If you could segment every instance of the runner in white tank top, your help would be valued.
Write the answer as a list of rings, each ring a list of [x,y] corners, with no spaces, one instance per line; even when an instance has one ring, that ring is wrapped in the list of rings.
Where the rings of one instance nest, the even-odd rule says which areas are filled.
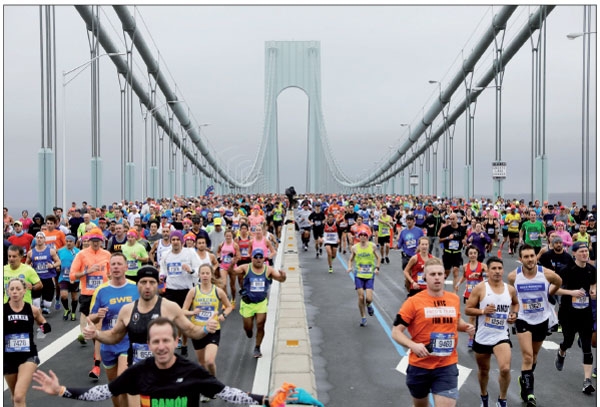
[[[537,258],[534,248],[526,243],[519,247],[519,259],[523,265],[508,274],[508,283],[516,288],[520,307],[518,318],[515,324],[522,355],[522,369],[519,381],[521,388],[521,399],[531,405],[535,405],[537,401],[534,394],[534,372],[538,353],[550,327],[548,319],[555,318],[555,314],[548,300],[548,295],[554,295],[562,284],[562,280],[554,271],[537,265]]]
[[[496,357],[500,373],[499,380],[500,393],[495,406],[500,407],[506,407],[507,390],[510,382],[511,343],[509,339],[508,323],[513,324],[517,320],[519,305],[515,288],[503,282],[503,275],[504,271],[502,260],[496,257],[490,257],[487,261],[488,281],[477,284],[472,290],[464,310],[467,315],[477,317],[475,336],[472,349],[476,352],[476,360],[478,364],[481,402],[482,406],[488,407],[488,398],[487,385],[489,378],[491,356],[492,352]]]

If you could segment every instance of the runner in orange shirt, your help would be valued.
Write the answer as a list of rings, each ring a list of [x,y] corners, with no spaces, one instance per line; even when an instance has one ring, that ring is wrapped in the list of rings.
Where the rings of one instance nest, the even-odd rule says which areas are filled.
[[[413,407],[425,407],[429,405],[428,394],[433,392],[434,406],[455,407],[458,396],[458,359],[456,348],[458,331],[467,332],[472,336],[475,331],[474,326],[463,321],[460,314],[460,300],[456,294],[444,291],[445,274],[442,260],[435,258],[426,260],[424,270],[427,289],[408,298],[402,306],[394,322],[392,337],[399,344],[410,349],[406,383],[413,398]],[[411,336],[411,339],[404,333],[407,329]]]
[[[82,332],[78,337],[79,343],[84,344],[87,342],[83,336],[83,330],[87,324],[86,318],[89,314],[92,297],[96,288],[108,281],[110,259],[112,254],[108,251],[101,248],[104,236],[100,228],[94,227],[86,235],[91,243],[90,247],[81,250],[75,257],[71,266],[69,277],[72,283],[79,279],[81,292],[79,297],[80,309],[80,327]],[[100,343],[94,340],[94,367],[89,373],[90,377],[97,380],[100,374]]]
[[[359,236],[358,236],[360,231],[365,231],[367,234],[369,240],[370,240],[372,233],[370,227],[363,223],[363,218],[361,215],[357,215],[356,223],[350,227],[350,232],[353,238],[353,240],[354,244],[358,244],[360,241]]]

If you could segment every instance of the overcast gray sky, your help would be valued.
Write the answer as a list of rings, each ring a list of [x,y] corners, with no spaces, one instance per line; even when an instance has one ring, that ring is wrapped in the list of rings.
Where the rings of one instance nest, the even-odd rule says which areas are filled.
[[[148,27],[153,41],[138,16],[139,25],[149,44],[156,44],[179,89],[178,95],[188,103],[197,123],[211,123],[204,132],[214,149],[237,163],[253,158],[262,136],[264,115],[264,42],[271,40],[320,40],[321,46],[322,107],[328,135],[341,169],[351,177],[363,173],[405,137],[407,130],[400,123],[417,123],[438,92],[427,80],[441,80],[445,86],[460,66],[462,49],[466,56],[501,6],[138,6],[138,10]],[[40,148],[40,79],[38,6],[4,6],[4,202],[15,215],[24,207],[34,210],[37,205],[37,154]],[[546,128],[551,192],[575,192],[580,190],[582,49],[581,38],[570,42],[565,34],[582,30],[582,6],[558,6],[547,18],[547,85]],[[531,120],[531,46],[527,43],[506,67],[503,96],[503,157],[509,165],[505,193],[529,192],[529,168]],[[67,181],[67,202],[90,199],[90,90],[88,70],[66,87]],[[284,91],[278,98],[281,189],[294,184],[298,192],[304,191],[306,166],[307,98],[303,92],[294,88]],[[103,198],[106,203],[120,198],[119,174],[120,138],[119,88],[115,66],[106,57],[101,60],[101,129],[104,176]],[[56,21],[59,142],[61,138],[63,117],[60,74],[90,59],[85,24],[73,6],[56,6]],[[492,89],[479,98],[476,116],[476,194],[492,194],[491,171],[494,130],[494,97]],[[464,119],[458,119],[455,136],[455,191],[462,192],[464,156]],[[143,122],[136,97],[134,109],[138,194],[141,199],[141,146]],[[519,7],[509,21],[504,44],[508,44],[535,8]],[[102,6],[101,21],[120,29],[119,22],[111,6]],[[491,65],[491,48],[476,68],[475,81]],[[592,169],[596,163],[595,103],[592,107]],[[107,25],[114,41],[124,51],[122,31],[115,31]],[[138,56],[136,72],[143,81],[146,70]],[[462,91],[453,97],[453,104],[463,99]],[[59,205],[62,196],[59,180]]]

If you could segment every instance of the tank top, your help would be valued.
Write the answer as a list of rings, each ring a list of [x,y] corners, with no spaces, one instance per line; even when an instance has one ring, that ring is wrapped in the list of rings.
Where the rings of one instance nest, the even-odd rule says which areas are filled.
[[[234,243],[227,244],[225,240],[221,248],[221,261],[220,266],[221,270],[228,270],[229,267],[232,263],[235,252]]]
[[[356,277],[366,279],[371,279],[374,277],[375,257],[373,246],[374,245],[369,241],[366,248],[362,248],[360,244],[356,244]]]
[[[550,305],[548,301],[548,289],[550,284],[546,279],[543,272],[543,267],[538,265],[536,275],[530,279],[525,277],[522,271],[522,266],[518,266],[514,285],[516,289],[520,307],[518,318],[529,324],[534,325],[541,323],[550,318],[551,312]]]
[[[38,251],[34,246],[32,249],[32,266],[35,270],[40,278],[41,279],[48,279],[56,276],[56,271],[54,267],[52,267],[53,262],[49,246],[45,246],[47,247],[42,251]]]
[[[253,250],[257,248],[261,248],[262,249],[265,256],[265,258],[268,254],[266,241],[266,237],[264,236],[263,235],[263,239],[259,240],[256,238],[255,238],[252,240],[252,244]]]
[[[487,222],[485,224],[485,228],[487,233],[490,237],[494,237],[496,233],[495,224],[495,223],[493,220],[491,223]]]
[[[200,260],[199,266],[198,269],[199,270],[202,265],[206,264],[212,267],[212,263],[210,257],[210,252],[206,251],[203,253],[205,253],[205,257],[203,259],[200,255],[200,252],[196,251]]]
[[[34,340],[34,318],[31,304],[25,302],[23,309],[18,312],[14,311],[8,302],[4,304],[4,328],[3,332],[4,338],[4,357],[8,359],[12,357],[24,358],[26,359],[33,356],[37,356],[37,349]]]
[[[467,279],[467,284],[466,289],[464,293],[464,298],[469,298],[472,290],[476,285],[483,281],[483,275],[481,274],[479,278],[474,278],[470,276],[474,273],[482,273],[482,263],[477,261],[477,266],[475,270],[471,270],[470,262],[466,264],[465,271],[465,276]]]
[[[202,292],[199,284],[195,289],[195,295],[193,299],[192,306],[194,310],[200,310],[200,312],[191,317],[191,322],[200,326],[205,326],[210,318],[217,314],[219,310],[219,299],[217,295],[216,287],[214,283],[208,293]],[[217,329],[218,331],[220,328],[220,322],[218,322]]]
[[[163,241],[162,239],[158,241],[158,243],[156,253],[157,258],[157,262],[159,265],[165,252],[171,249],[171,245],[165,245],[164,246]]]
[[[329,223],[325,222],[324,227],[324,243],[327,244],[338,244],[338,233],[337,226],[336,224],[330,225]]]
[[[485,309],[487,305],[492,304],[496,306],[496,310],[494,314],[490,315],[481,315],[477,317],[475,338],[476,342],[483,345],[492,346],[497,344],[501,341],[509,338],[507,321],[512,301],[508,289],[508,285],[504,282],[504,291],[500,294],[496,294],[491,288],[488,282],[484,282],[486,291],[484,296],[479,305],[479,309]]]
[[[269,287],[271,283],[271,279],[266,277],[267,266],[263,266],[263,271],[259,274],[255,273],[252,268],[252,264],[250,263],[246,274],[244,278],[242,286],[245,291],[245,295],[251,303],[258,303],[263,301],[267,296]]]
[[[577,239],[573,242],[583,242],[587,244],[589,240],[589,234],[582,235],[579,231],[577,234]]]
[[[241,236],[238,239],[238,247],[239,245],[241,259],[246,260],[250,259],[249,246],[250,248],[250,240],[249,236],[247,239],[242,239]]]
[[[422,290],[427,288],[426,282],[424,278],[424,268],[425,260],[420,255],[420,253],[417,253],[417,263],[412,267],[411,274],[411,278],[418,283],[420,289]],[[428,253],[428,258],[434,257]]]
[[[129,365],[139,362],[152,356],[147,343],[148,337],[148,325],[150,321],[161,316],[161,309],[162,297],[158,297],[156,304],[150,312],[143,314],[138,311],[138,306],[139,300],[135,300],[129,323],[126,328],[129,339],[128,361]]]

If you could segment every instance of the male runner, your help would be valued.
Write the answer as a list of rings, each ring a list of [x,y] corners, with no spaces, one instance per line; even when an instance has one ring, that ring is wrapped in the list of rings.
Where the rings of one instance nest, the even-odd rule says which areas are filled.
[[[407,228],[403,229],[400,233],[398,240],[398,246],[402,251],[402,269],[404,270],[409,262],[410,258],[416,254],[417,247],[417,243],[420,237],[424,236],[423,229],[415,227],[415,218],[412,214],[406,215]]]
[[[323,239],[324,231],[323,231],[325,220],[325,214],[323,213],[320,205],[316,205],[313,212],[309,215],[308,219],[312,227],[313,236],[315,243],[316,259],[322,254]]]
[[[389,265],[390,261],[389,259],[390,243],[391,232],[393,225],[393,221],[392,217],[388,215],[388,211],[387,207],[383,206],[381,210],[381,214],[379,218],[378,235],[378,243],[380,247],[381,258],[385,260]]]
[[[365,299],[366,301],[366,308],[370,316],[374,315],[374,310],[372,306],[374,285],[374,277],[379,274],[381,259],[376,250],[374,243],[368,241],[368,234],[364,231],[360,231],[359,236],[360,242],[351,248],[351,256],[348,262],[347,272],[352,273],[352,262],[356,257],[356,268],[354,277],[355,283],[355,287],[358,297],[358,305],[361,316],[361,321],[360,326],[367,326],[367,320],[365,310]]]
[[[551,315],[554,312],[548,299],[548,295],[554,295],[562,283],[562,279],[553,271],[537,265],[537,259],[534,248],[526,244],[519,246],[519,257],[522,265],[508,275],[508,283],[516,288],[520,307],[520,311],[516,323],[517,334],[522,355],[521,375],[518,380],[521,387],[520,397],[523,401],[527,403],[527,407],[535,407],[537,403],[534,393],[534,372],[537,360],[537,355],[546,336]]]
[[[516,212],[516,206],[511,204],[510,211],[506,216],[504,221],[506,226],[508,224],[509,250],[509,254],[514,255],[517,249],[519,242],[519,230],[521,219],[520,214]]]
[[[328,258],[329,273],[333,273],[333,261],[336,257],[337,253],[337,249],[339,244],[339,240],[338,225],[334,217],[334,212],[328,212],[326,221],[324,225],[324,243],[326,250]]]
[[[38,275],[32,267],[22,262],[23,252],[20,246],[12,245],[7,248],[8,264],[4,266],[3,271],[4,303],[8,302],[8,284],[12,278],[19,278],[24,281],[27,289],[24,299],[25,302],[32,304],[32,291],[40,291],[42,288],[42,283]]]
[[[406,381],[407,386],[412,396],[414,407],[425,407],[429,406],[428,394],[432,392],[435,405],[441,407],[455,407],[458,396],[458,359],[456,348],[458,331],[467,332],[471,335],[475,332],[475,328],[463,321],[460,315],[460,301],[456,294],[444,291],[445,274],[442,261],[436,258],[426,260],[424,271],[427,289],[407,299],[397,314],[391,336],[397,343],[410,349]],[[408,329],[411,339],[404,333]]]
[[[286,273],[282,270],[275,270],[273,267],[264,265],[265,255],[263,248],[254,248],[251,254],[252,258],[252,263],[238,266],[234,268],[234,273],[244,275],[242,290],[240,290],[241,299],[239,312],[243,319],[243,328],[248,338],[252,338],[253,332],[254,320],[256,320],[256,336],[255,347],[253,353],[253,357],[258,358],[263,357],[260,348],[264,335],[264,328],[267,316],[268,294],[269,287],[273,279],[284,283],[286,279]]]
[[[489,396],[487,390],[489,375],[491,355],[494,354],[498,364],[500,393],[495,407],[507,407],[507,391],[510,381],[511,344],[508,332],[508,324],[514,323],[518,315],[519,304],[515,288],[503,282],[503,261],[497,257],[490,257],[486,262],[488,270],[488,281],[475,286],[471,292],[466,304],[465,315],[477,317],[477,328],[472,348],[475,353],[478,366],[478,377],[481,393],[481,407],[488,407]]]
[[[453,279],[453,287],[455,287],[458,281],[459,275],[459,267],[462,267],[463,262],[461,250],[466,243],[466,228],[458,224],[458,217],[456,213],[452,213],[449,217],[449,224],[443,227],[440,231],[440,243],[444,243],[444,252],[442,257],[447,278],[452,271]]]
[[[66,320],[70,317],[71,321],[76,321],[76,313],[78,301],[79,281],[71,283],[70,278],[70,271],[71,265],[75,257],[80,251],[80,250],[74,247],[76,239],[74,236],[70,234],[66,236],[66,246],[58,250],[58,255],[61,261],[61,271],[58,279],[58,283],[60,288],[61,301],[64,309],[63,319]],[[71,296],[71,308],[69,308],[68,297],[69,293]]]
[[[596,268],[588,263],[589,259],[589,251],[587,245],[582,242],[576,242],[573,246],[572,251],[575,257],[575,262],[558,270],[558,274],[562,279],[563,286],[557,291],[557,295],[562,295],[558,316],[562,328],[563,340],[558,351],[555,362],[557,370],[562,371],[566,355],[566,350],[572,346],[577,332],[583,355],[584,382],[582,391],[586,394],[590,394],[595,391],[591,378],[593,366],[593,356],[591,348],[592,336],[594,329],[594,320],[591,302],[596,299]]]
[[[542,246],[542,238],[545,238],[546,230],[543,222],[537,219],[537,215],[535,210],[529,210],[529,220],[523,223],[519,232],[519,239],[521,243],[526,243],[533,247],[537,255],[540,251]]]
[[[117,320],[120,309],[126,304],[137,300],[139,296],[135,282],[126,279],[126,273],[128,269],[126,256],[122,253],[114,253],[110,260],[111,280],[98,287],[92,296],[89,319],[95,324],[102,321],[102,330],[108,330],[112,328]],[[114,345],[100,344],[101,359],[109,382],[114,380],[127,369],[127,353],[129,346],[129,341],[126,336],[122,341]],[[127,407],[127,395],[123,395],[112,398],[114,407]]]

